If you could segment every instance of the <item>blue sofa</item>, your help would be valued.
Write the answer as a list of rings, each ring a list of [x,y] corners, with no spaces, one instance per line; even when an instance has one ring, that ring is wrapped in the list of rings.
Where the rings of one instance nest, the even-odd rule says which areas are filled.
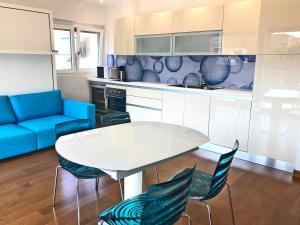
[[[95,112],[95,106],[92,104],[62,98],[60,90],[29,94],[10,96],[0,96],[0,159],[3,159],[42,149],[53,146],[56,140],[55,126],[60,123],[66,122],[71,123],[74,121],[75,127],[77,119],[84,119],[88,121],[86,124],[86,129],[92,129],[96,127]]]

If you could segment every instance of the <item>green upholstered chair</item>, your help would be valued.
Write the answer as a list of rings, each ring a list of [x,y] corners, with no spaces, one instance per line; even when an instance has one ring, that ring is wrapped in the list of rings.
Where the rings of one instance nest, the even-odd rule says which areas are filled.
[[[151,186],[147,192],[130,199],[124,201],[106,210],[100,214],[101,224],[105,223],[111,225],[172,225],[183,216],[187,217],[191,225],[191,219],[184,213],[188,199],[189,189],[191,184],[194,168],[192,169],[187,169],[177,174],[176,177],[165,183],[151,185]]]

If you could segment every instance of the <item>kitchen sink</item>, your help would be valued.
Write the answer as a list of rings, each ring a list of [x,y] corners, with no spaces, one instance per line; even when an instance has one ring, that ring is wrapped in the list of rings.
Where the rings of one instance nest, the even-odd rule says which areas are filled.
[[[209,86],[205,85],[200,85],[198,86],[194,85],[178,84],[172,84],[167,86],[176,87],[189,88],[196,89],[211,90],[223,89],[222,88],[222,87]]]

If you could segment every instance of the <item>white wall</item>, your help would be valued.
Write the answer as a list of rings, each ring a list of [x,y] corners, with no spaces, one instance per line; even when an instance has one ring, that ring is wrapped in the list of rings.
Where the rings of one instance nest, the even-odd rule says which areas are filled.
[[[42,91],[53,90],[52,70],[51,61],[51,56],[29,55],[20,55],[4,54],[0,54],[0,95],[11,95]]]
[[[45,9],[49,10],[53,12],[53,17],[56,19],[70,20],[70,21],[83,23],[88,24],[102,25],[105,24],[104,9],[96,6],[96,5],[87,4],[77,0],[0,0],[0,2],[22,5],[39,8]]]

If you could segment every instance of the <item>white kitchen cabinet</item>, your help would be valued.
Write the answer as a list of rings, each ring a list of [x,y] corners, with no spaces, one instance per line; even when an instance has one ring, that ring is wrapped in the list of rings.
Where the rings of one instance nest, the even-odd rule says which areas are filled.
[[[209,135],[211,143],[231,148],[237,138],[240,144],[239,150],[247,151],[248,141],[249,126],[251,107],[251,101],[238,99],[217,97],[211,97],[210,112]]]
[[[129,112],[132,121],[148,121],[161,122],[162,112],[162,91],[158,90],[154,90],[142,88],[128,87],[127,90],[127,100],[126,98],[127,106],[127,112]]]
[[[223,5],[214,5],[212,6],[206,6],[191,8],[175,11],[174,14],[173,32],[175,33],[184,32],[188,32],[209,31],[222,30],[223,18]]]
[[[300,55],[258,55],[256,63],[256,71],[254,87],[253,105],[251,118],[249,138],[249,152],[290,163],[294,165],[297,155],[300,156],[300,81]]]
[[[164,55],[168,55],[172,54],[172,35],[170,34],[165,34],[163,35],[155,35],[139,36],[135,36],[135,54],[140,55],[160,55],[158,56]]]
[[[114,54],[119,55],[133,55],[134,53],[134,17],[132,16],[133,17],[128,17],[115,19],[114,24]]]
[[[166,123],[176,124],[179,125],[183,125],[184,105],[184,93],[163,91],[163,100],[162,117],[162,121]]]
[[[259,32],[260,18],[261,0],[246,0],[242,1],[238,1],[226,4],[225,3],[224,10],[223,35],[222,44],[222,55],[248,54],[257,54],[258,50],[258,36]]]
[[[258,44],[258,54],[300,54],[300,37],[299,33],[300,29],[300,15],[299,11],[300,7],[300,0],[262,0],[261,8],[260,25]]]
[[[184,126],[194,129],[206,135],[210,134],[209,133],[209,124],[210,100],[210,96],[205,96],[189,94],[185,94],[185,98],[184,117]]]
[[[178,33],[173,35],[173,54],[176,55],[217,55],[221,53],[222,32],[220,31],[209,31],[211,32],[207,32],[185,33]]]
[[[1,2],[0,9],[0,28],[1,32],[0,39],[0,53],[27,54],[52,54],[51,29],[52,22],[51,13],[46,11],[40,10],[35,11],[35,9],[30,10],[25,8],[16,8],[16,6],[3,4],[3,6]]]
[[[166,12],[159,12],[145,15],[141,15],[135,16],[135,35],[144,35],[163,34],[167,34],[172,33],[173,27],[173,12],[168,11]]]
[[[130,115],[131,119],[132,122],[141,121],[146,121],[161,122],[161,111],[159,110],[146,108],[141,106],[131,105],[127,104],[127,111]]]

